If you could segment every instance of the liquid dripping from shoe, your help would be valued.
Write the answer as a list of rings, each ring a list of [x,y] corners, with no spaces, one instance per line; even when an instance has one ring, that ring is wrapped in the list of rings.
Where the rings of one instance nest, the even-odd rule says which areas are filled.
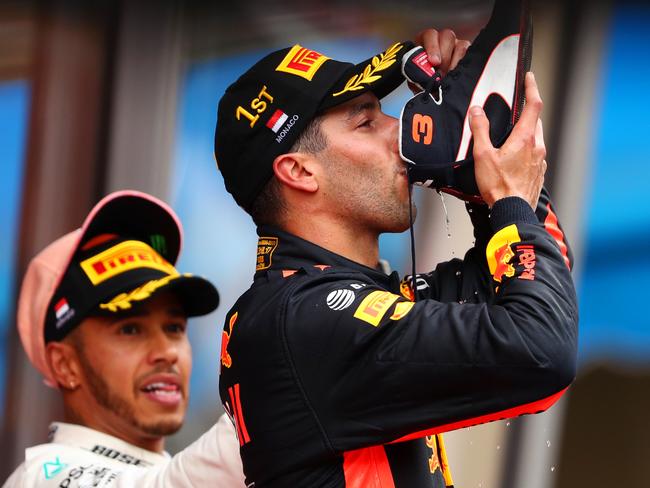
[[[439,191],[437,191],[438,195],[440,196],[445,216],[445,226],[446,224],[447,236],[449,240],[451,238],[450,225],[450,221],[443,193]]]
[[[445,225],[447,233],[447,238],[451,240],[450,222],[448,210],[445,201],[443,193],[439,191],[437,191],[441,199],[442,204],[445,216]],[[452,246],[451,252],[452,256],[456,257],[455,256],[455,251]]]

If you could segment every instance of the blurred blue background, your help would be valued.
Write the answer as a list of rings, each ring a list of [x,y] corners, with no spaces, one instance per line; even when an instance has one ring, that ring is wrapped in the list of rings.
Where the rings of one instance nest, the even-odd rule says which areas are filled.
[[[650,315],[643,310],[648,298],[648,280],[650,276],[650,150],[650,99],[648,95],[650,72],[647,49],[650,44],[650,9],[648,5],[631,4],[618,7],[613,11],[603,54],[603,68],[599,76],[597,97],[593,102],[597,108],[594,121],[593,152],[589,178],[574,184],[586,186],[587,196],[584,207],[585,231],[584,267],[579,279],[580,312],[580,356],[582,363],[605,358],[615,361],[650,363]]]
[[[29,104],[29,84],[25,81],[13,81],[0,84],[0,228],[2,232],[0,240],[0,359],[0,395],[0,410],[4,415],[5,383],[7,374],[8,340],[13,324],[13,314],[16,299],[15,288],[16,251],[22,191]]]

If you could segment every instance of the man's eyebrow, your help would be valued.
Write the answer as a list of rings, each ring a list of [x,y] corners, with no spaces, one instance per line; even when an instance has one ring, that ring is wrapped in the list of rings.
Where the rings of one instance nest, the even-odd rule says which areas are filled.
[[[187,318],[187,315],[185,311],[180,307],[176,307],[174,308],[169,308],[167,311],[170,315],[176,317]]]
[[[122,320],[131,318],[144,317],[148,315],[148,312],[142,308],[136,307],[137,308],[132,308],[128,310],[121,311],[113,315],[107,315],[109,324],[113,324]]]
[[[373,101],[362,102],[353,105],[348,109],[347,113],[346,120],[350,120],[356,116],[360,113],[364,111],[375,110],[381,110],[381,102],[373,100]]]
[[[135,307],[131,309],[119,312],[113,316],[108,316],[108,323],[113,324],[120,321],[131,318],[146,317],[151,313],[142,307]],[[176,317],[180,317],[185,318],[187,315],[181,307],[167,307],[166,312],[171,316]]]

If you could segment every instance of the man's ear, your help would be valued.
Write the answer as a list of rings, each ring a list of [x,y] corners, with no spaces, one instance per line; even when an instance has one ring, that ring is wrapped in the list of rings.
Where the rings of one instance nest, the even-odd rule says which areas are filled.
[[[303,153],[290,153],[280,155],[274,160],[273,167],[276,177],[284,184],[291,188],[302,191],[312,193],[318,190],[318,183],[317,178],[313,171],[315,163],[314,159],[310,155]]]
[[[74,390],[79,386],[82,378],[80,365],[77,357],[77,353],[75,349],[72,345],[65,342],[53,342],[46,344],[46,358],[56,381],[61,388],[69,390]]]

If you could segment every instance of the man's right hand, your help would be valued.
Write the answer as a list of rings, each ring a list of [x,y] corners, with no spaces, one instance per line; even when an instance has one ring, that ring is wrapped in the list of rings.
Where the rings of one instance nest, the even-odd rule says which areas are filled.
[[[545,159],[546,153],[540,116],[543,105],[533,73],[528,72],[525,79],[526,104],[519,119],[505,143],[498,149],[493,147],[489,133],[489,121],[481,107],[475,106],[470,108],[470,126],[474,141],[473,153],[475,165],[475,178],[482,197],[490,209],[497,200],[510,196],[517,196],[526,200],[535,210],[544,180],[544,175],[547,167]]]
[[[427,54],[432,65],[444,76],[456,67],[459,61],[463,58],[471,44],[469,40],[457,39],[456,35],[452,29],[446,29],[438,30],[430,28],[420,32],[415,38],[415,43],[424,47]]]

